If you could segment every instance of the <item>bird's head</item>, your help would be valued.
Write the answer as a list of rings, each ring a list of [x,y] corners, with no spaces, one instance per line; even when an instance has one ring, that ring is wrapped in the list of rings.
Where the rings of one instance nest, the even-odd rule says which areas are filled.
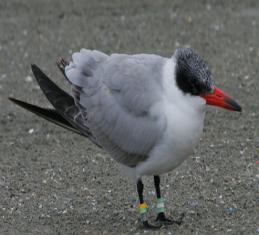
[[[198,54],[194,53],[192,49],[188,48],[180,48],[175,51],[176,69],[176,82],[178,87],[184,94],[188,94],[192,96],[199,96],[205,99],[207,105],[211,105],[216,106],[230,110],[235,111],[241,111],[241,107],[234,99],[227,95],[217,87],[214,84],[213,78],[211,73],[206,63]]]

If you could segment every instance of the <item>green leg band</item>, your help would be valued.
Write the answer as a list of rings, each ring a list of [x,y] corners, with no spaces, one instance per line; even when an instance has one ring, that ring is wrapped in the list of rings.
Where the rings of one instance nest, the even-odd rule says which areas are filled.
[[[156,208],[157,214],[164,212],[165,212],[164,199],[162,198],[158,198],[157,201]]]
[[[144,214],[147,213],[147,208],[139,208],[139,212],[140,214]]]
[[[140,214],[140,218],[142,222],[147,221],[147,204],[145,203],[143,203],[139,205],[138,209]]]
[[[140,219],[142,222],[147,221],[147,211],[144,213],[140,213]]]

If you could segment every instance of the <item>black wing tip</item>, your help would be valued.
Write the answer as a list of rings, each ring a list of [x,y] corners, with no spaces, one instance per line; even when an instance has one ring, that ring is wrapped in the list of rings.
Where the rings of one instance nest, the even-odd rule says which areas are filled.
[[[9,100],[17,104],[18,102],[19,104],[20,100],[18,100],[12,97],[8,97]]]
[[[32,105],[30,104],[29,104],[23,101],[12,97],[8,97],[9,100],[19,106],[25,108],[29,105]]]
[[[15,99],[17,98],[9,97],[8,98],[9,100],[18,106],[19,106],[25,109],[28,109],[28,106],[32,106],[32,105],[21,100]]]
[[[41,73],[42,73],[41,69],[35,64],[31,64],[31,69],[35,77],[36,77],[36,74]]]
[[[39,67],[35,64],[31,64],[31,68],[32,70],[39,69]]]
[[[42,81],[48,81],[52,83],[53,83],[47,75],[35,64],[31,64],[31,69],[36,80],[40,86],[42,90],[43,90],[41,85]]]

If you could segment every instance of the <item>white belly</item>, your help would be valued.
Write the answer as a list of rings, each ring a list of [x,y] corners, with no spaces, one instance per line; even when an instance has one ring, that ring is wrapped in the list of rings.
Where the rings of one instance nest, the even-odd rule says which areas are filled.
[[[187,157],[193,153],[195,147],[199,141],[202,134],[203,128],[204,112],[199,116],[187,116],[180,113],[176,113],[175,109],[169,111],[170,118],[168,121],[168,125],[164,135],[161,140],[159,144],[156,145],[149,155],[149,157],[146,161],[139,164],[136,168],[138,175],[151,175],[164,173],[170,171],[180,165]]]

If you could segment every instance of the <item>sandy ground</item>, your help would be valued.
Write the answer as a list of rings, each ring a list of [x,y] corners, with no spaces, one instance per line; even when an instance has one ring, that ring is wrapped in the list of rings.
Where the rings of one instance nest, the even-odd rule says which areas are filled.
[[[147,1],[78,1],[0,0],[0,199],[0,234],[138,234],[258,234],[259,230],[256,192],[258,188],[258,174],[259,122],[259,65],[259,1],[194,1]],[[243,105],[243,114],[208,107],[204,135],[194,155],[178,168],[172,172],[163,176],[162,189],[167,205],[167,213],[175,219],[185,212],[184,223],[180,226],[169,226],[156,232],[144,231],[139,224],[136,208],[138,202],[134,184],[120,174],[117,164],[103,151],[92,145],[88,140],[53,125],[15,106],[6,99],[10,95],[43,106],[49,106],[32,76],[29,64],[36,63],[62,87],[69,91],[68,86],[57,69],[54,62],[59,55],[70,58],[72,51],[77,51],[82,47],[102,50],[107,53],[155,53],[170,57],[178,46],[188,46],[192,47],[208,61],[214,75],[217,85],[235,97]],[[149,215],[151,221],[155,219],[155,211],[153,207],[155,200],[153,184],[147,177],[145,195],[150,206]]]

